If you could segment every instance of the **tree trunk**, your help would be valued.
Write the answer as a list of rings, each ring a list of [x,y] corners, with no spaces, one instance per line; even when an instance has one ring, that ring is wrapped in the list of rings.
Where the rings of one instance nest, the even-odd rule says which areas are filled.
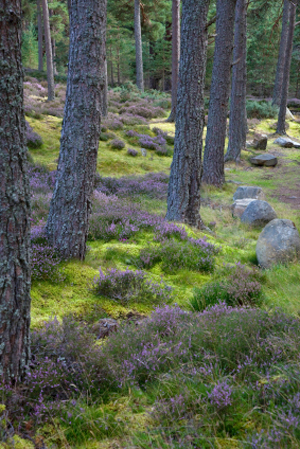
[[[176,130],[174,152],[169,185],[167,219],[171,221],[179,221],[187,223],[198,228],[204,227],[200,215],[200,193],[202,140],[204,125],[204,90],[208,40],[206,24],[209,4],[209,0],[182,0],[181,50],[176,118]]]
[[[97,155],[99,143],[101,114],[104,83],[105,78],[101,72],[103,65],[103,28],[106,24],[106,0],[69,0],[70,34],[69,65],[65,110],[61,140],[61,144],[56,181],[47,224],[47,233],[50,244],[58,249],[65,258],[77,258],[83,260],[86,252],[86,244],[92,195],[97,162]]]
[[[47,65],[47,70],[48,92],[48,101],[52,101],[55,99],[54,82],[53,59],[52,52],[51,37],[50,33],[49,12],[47,0],[42,0],[43,12],[44,22],[45,44],[46,49]]]
[[[287,48],[287,44],[289,29],[289,20],[290,4],[291,4],[289,0],[284,0],[283,14],[282,21],[282,27],[280,44],[276,75],[273,96],[272,104],[275,105],[280,106],[282,90],[283,80],[285,69],[286,54]]]
[[[107,65],[107,61],[106,56],[103,65],[104,63],[104,88],[102,93],[101,106],[101,111],[102,117],[106,117],[108,113],[108,78]]]
[[[135,38],[136,60],[136,82],[137,86],[142,92],[144,91],[143,68],[142,42],[141,27],[140,1],[140,0],[135,0],[134,7],[134,22]]]
[[[106,117],[108,113],[108,84],[107,61],[106,43],[107,27],[107,0],[102,0],[104,9],[105,7],[104,16],[104,22],[102,23],[101,30],[101,75],[102,79],[101,83],[104,87],[102,91],[101,106],[101,113],[102,117]]]
[[[23,76],[21,60],[21,22],[22,12],[20,0],[0,0],[0,75],[1,79],[0,88],[0,248],[0,378],[6,382],[16,381],[23,375],[30,358],[30,207],[29,185],[27,171],[27,151],[25,137],[25,122],[23,106]]]
[[[57,73],[56,60],[56,43],[54,38],[51,39],[52,50],[53,66],[53,71],[54,75],[57,75],[58,71]]]
[[[178,81],[179,69],[180,47],[180,0],[173,0],[172,5],[172,106],[170,115],[167,121],[170,122],[174,122],[176,117],[177,93]]]
[[[281,95],[280,108],[277,127],[277,134],[286,135],[286,123],[285,121],[286,117],[287,103],[289,86],[290,74],[291,61],[292,57],[293,44],[293,40],[295,27],[296,9],[296,5],[291,2],[290,5],[288,32],[285,61],[284,74],[283,78]]]
[[[43,28],[42,23],[41,4],[41,0],[37,0],[37,12],[38,32],[38,69],[39,71],[43,71]]]
[[[230,80],[232,61],[235,9],[236,0],[217,0],[216,38],[210,97],[206,143],[204,155],[203,172],[203,182],[220,187],[225,182],[224,171],[224,153],[229,95],[230,91]]]
[[[225,156],[225,161],[233,160],[238,161],[240,158],[241,150],[246,148],[247,126],[246,99],[247,75],[247,67],[246,63],[247,55],[247,0],[237,0],[235,14],[235,32],[233,58],[232,83],[230,109],[229,136],[229,143],[226,155]]]

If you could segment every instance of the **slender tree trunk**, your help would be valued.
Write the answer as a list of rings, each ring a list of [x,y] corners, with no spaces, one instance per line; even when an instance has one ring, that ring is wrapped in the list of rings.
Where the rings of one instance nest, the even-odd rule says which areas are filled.
[[[52,38],[51,41],[52,49],[53,65],[53,71],[54,75],[57,75],[58,71],[57,73],[56,58],[56,43],[54,38]]]
[[[47,65],[47,69],[48,91],[48,101],[52,101],[55,99],[54,80],[53,59],[52,52],[51,37],[50,33],[49,12],[47,0],[42,0],[43,12],[44,22],[45,44],[46,49]]]
[[[136,59],[136,83],[138,88],[143,92],[144,90],[143,67],[142,43],[141,24],[140,1],[141,0],[134,0],[134,23],[135,37]]]
[[[85,256],[92,194],[96,169],[98,147],[99,143],[102,100],[104,86],[104,77],[101,71],[103,67],[103,34],[102,30],[106,23],[106,0],[69,0],[70,34],[69,65],[65,111],[61,140],[61,144],[56,181],[47,224],[47,233],[50,244],[57,248],[65,258],[73,257],[83,260]]]
[[[216,38],[210,98],[207,133],[203,167],[203,182],[220,187],[225,182],[224,169],[224,153],[229,95],[230,91],[230,83],[232,59],[233,40],[234,30],[235,8],[236,0],[217,0]]]
[[[225,161],[233,160],[238,161],[240,157],[241,150],[246,148],[247,126],[246,99],[247,75],[247,67],[246,63],[247,55],[247,0],[237,0],[235,14],[235,32],[233,58],[232,83],[230,109],[229,138],[229,143],[225,159]]]
[[[293,44],[293,40],[295,27],[296,9],[296,5],[291,2],[290,4],[289,23],[289,27],[287,43],[286,52],[285,63],[285,67],[282,85],[280,108],[277,127],[277,133],[282,135],[286,135],[286,121],[285,123],[286,116],[287,104],[289,85],[290,75],[290,71],[292,56]]]
[[[167,121],[170,122],[174,122],[176,117],[177,93],[178,82],[179,70],[180,46],[180,0],[173,0],[172,5],[172,106],[170,115]]]
[[[289,20],[290,4],[290,0],[284,0],[283,14],[282,21],[282,27],[280,44],[276,75],[273,96],[272,104],[275,105],[280,106],[284,74],[286,66],[286,59],[287,43],[289,31]]]
[[[39,71],[43,71],[43,28],[42,23],[41,4],[41,0],[37,0],[37,11],[38,31],[38,69]]]
[[[181,50],[176,118],[176,129],[174,153],[169,184],[168,199],[167,219],[171,221],[179,221],[187,223],[198,228],[204,227],[200,215],[200,193],[202,140],[204,125],[204,90],[207,54],[207,47],[208,39],[206,26],[209,0],[182,0]]]
[[[0,110],[0,261],[0,378],[6,382],[16,381],[23,375],[30,358],[30,204],[29,184],[27,173],[27,151],[25,137],[25,122],[23,106],[23,76],[21,60],[21,22],[22,12],[20,0],[0,0]]]
[[[113,59],[112,49],[110,46],[110,64],[111,80],[111,86],[114,87],[114,76]]]

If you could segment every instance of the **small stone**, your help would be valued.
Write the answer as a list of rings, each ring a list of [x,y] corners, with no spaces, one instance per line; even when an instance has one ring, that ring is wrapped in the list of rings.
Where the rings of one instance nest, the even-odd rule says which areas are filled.
[[[117,330],[119,326],[119,324],[116,320],[109,318],[105,319],[102,319],[97,322],[92,326],[92,330],[96,335],[98,339],[102,339],[108,336]]]
[[[287,137],[278,137],[274,142],[274,144],[276,144],[284,148],[300,148],[300,143],[296,142],[291,139]]]
[[[283,219],[275,219],[268,224],[263,230],[259,237],[256,249],[256,253],[259,265],[264,268],[271,268],[273,265],[282,264],[295,260],[299,260],[300,256],[300,238],[299,233],[295,225],[291,220]]]
[[[232,204],[231,209],[232,207],[232,213],[233,217],[240,218],[242,218],[241,217],[248,206],[252,201],[255,201],[255,199],[250,198],[246,198],[244,199],[237,200]]]
[[[278,159],[274,156],[270,154],[264,154],[262,155],[261,155],[250,158],[250,162],[254,165],[261,166],[276,166],[278,163]]]
[[[233,197],[234,201],[242,199],[261,199],[261,200],[265,199],[265,196],[261,187],[255,186],[241,186],[239,187],[238,187]]]
[[[242,222],[249,225],[253,227],[263,227],[271,221],[277,218],[277,215],[275,211],[268,202],[259,200],[253,200],[247,207],[241,217]]]
[[[141,148],[141,152],[143,157],[147,157],[147,150],[143,148]]]
[[[266,150],[268,141],[268,139],[267,135],[263,134],[258,134],[256,133],[253,140],[252,145],[253,148],[259,150]]]

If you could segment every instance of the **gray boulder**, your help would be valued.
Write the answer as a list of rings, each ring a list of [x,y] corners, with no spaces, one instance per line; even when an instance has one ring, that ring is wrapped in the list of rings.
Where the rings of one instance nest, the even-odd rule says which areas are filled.
[[[141,148],[141,152],[143,157],[147,157],[147,150],[143,148]]]
[[[255,199],[251,198],[246,198],[244,199],[236,200],[231,207],[232,209],[232,213],[233,217],[236,217],[241,218],[241,217],[248,206],[252,201],[255,201]]]
[[[291,139],[287,137],[278,137],[274,142],[274,144],[276,144],[284,148],[300,148],[300,143],[296,142]]]
[[[275,219],[268,224],[263,230],[259,237],[256,249],[256,253],[259,265],[264,268],[269,268],[274,265],[279,264],[283,264],[300,258],[300,237],[295,225],[292,221],[285,219]]]
[[[266,201],[254,200],[249,204],[244,212],[241,217],[241,221],[246,224],[250,225],[253,227],[262,227],[271,221],[277,218],[276,212],[274,210]]]
[[[239,186],[236,191],[233,197],[233,201],[244,199],[265,199],[265,197],[262,188],[257,186]]]
[[[252,144],[252,146],[254,149],[261,150],[266,150],[268,141],[268,136],[264,134],[255,134],[254,137]]]
[[[270,154],[264,154],[262,155],[261,155],[250,158],[250,162],[254,165],[261,166],[276,166],[278,162],[278,159],[274,156]]]

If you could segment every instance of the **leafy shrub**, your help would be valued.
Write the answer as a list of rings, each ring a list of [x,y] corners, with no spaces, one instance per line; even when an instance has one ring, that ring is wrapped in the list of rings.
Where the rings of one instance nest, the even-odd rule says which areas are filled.
[[[209,243],[204,239],[194,240],[196,239],[189,239],[186,241],[178,241],[174,239],[170,239],[162,242],[161,245],[153,245],[142,249],[140,253],[138,262],[142,267],[149,268],[153,267],[156,263],[161,263],[161,268],[167,273],[173,274],[172,273],[180,269],[186,269],[196,271],[212,272],[214,268],[215,262],[214,255],[218,253],[218,249],[213,245]]]
[[[120,150],[124,148],[125,146],[125,142],[121,140],[117,139],[114,139],[110,144],[111,148]]]
[[[26,136],[27,146],[32,149],[36,149],[39,148],[43,145],[43,141],[40,135],[33,131],[33,130],[27,121],[26,122]]]
[[[127,150],[127,153],[128,155],[133,157],[137,157],[138,155],[139,154],[137,150],[130,148]]]
[[[106,134],[108,133],[102,132],[101,131],[100,137],[100,141],[107,142],[109,139],[108,135]]]
[[[123,129],[124,125],[123,123],[116,114],[109,112],[107,116],[103,121],[103,126],[111,130],[119,130]]]
[[[146,274],[142,271],[133,271],[129,270],[121,271],[114,269],[108,270],[107,274],[104,274],[100,268],[99,273],[99,277],[94,278],[94,290],[96,294],[106,296],[109,298],[121,303],[122,305],[126,305],[129,301],[159,303],[168,303],[171,299],[172,288],[168,286],[162,281],[159,283],[155,283],[146,278]]]
[[[33,243],[32,246],[31,262],[32,276],[32,281],[39,280],[50,280],[54,281],[65,280],[59,270],[59,265],[62,261],[61,256],[51,247],[41,244]]]
[[[247,110],[247,117],[250,118],[265,119],[272,118],[276,118],[278,114],[278,108],[277,106],[273,106],[270,102],[264,101],[258,102],[260,101],[247,100],[246,106]]]
[[[253,270],[249,269],[245,266],[239,263],[234,266],[226,266],[227,277],[224,280],[210,283],[205,286],[202,289],[194,288],[194,295],[191,301],[192,308],[196,311],[202,311],[207,307],[217,304],[219,302],[223,302],[230,306],[251,306],[259,304],[262,298],[262,286],[255,278],[256,274]]]

